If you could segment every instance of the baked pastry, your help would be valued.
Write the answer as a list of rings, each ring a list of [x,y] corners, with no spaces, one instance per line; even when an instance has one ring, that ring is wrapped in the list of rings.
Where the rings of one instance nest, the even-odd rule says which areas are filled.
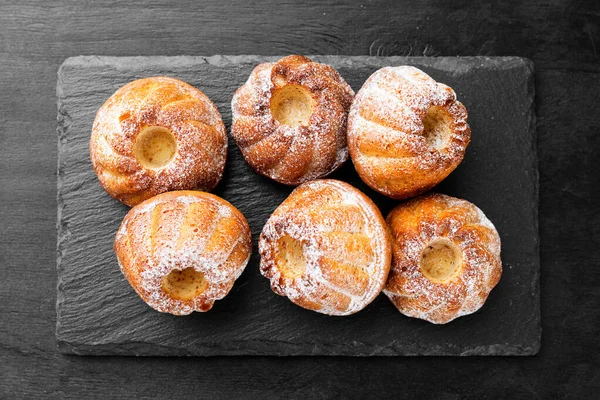
[[[393,259],[389,277],[384,291],[401,313],[437,324],[444,324],[458,317],[473,313],[483,306],[490,292],[500,280],[502,269],[500,254],[500,238],[494,226],[478,207],[467,201],[440,194],[431,193],[411,200],[394,208],[387,217],[387,222],[391,229],[393,244]]]
[[[316,63],[303,56],[292,55],[273,63],[261,63],[254,69],[247,82],[235,92],[232,102],[233,119],[231,133],[247,162],[257,172],[286,185],[295,185],[330,174],[346,161],[348,154],[346,139],[347,114],[355,93],[334,68],[326,64]]]
[[[273,291],[279,295],[286,296],[294,303],[302,307],[325,314],[341,316],[356,313],[373,301],[385,285],[391,263],[391,245],[389,232],[379,210],[371,200],[351,185],[337,180],[315,180],[299,186],[274,212],[265,225],[259,240],[259,250],[261,257],[260,272],[270,280]]]
[[[220,113],[207,96],[199,90],[180,80],[168,77],[152,77],[133,81],[123,86],[106,101],[98,111],[93,126],[90,142],[90,152],[92,164],[101,184],[109,194],[127,205],[131,206],[160,193],[173,190],[189,189],[212,190],[222,177],[227,151],[227,136]]]
[[[356,95],[349,114],[348,127],[348,146],[353,163],[362,180],[373,189],[391,198],[402,199],[418,195],[430,189],[448,176],[460,163],[464,156],[471,134],[465,107],[457,100],[455,92],[449,87],[435,81],[419,69],[408,66],[382,68],[371,75]]]
[[[132,208],[124,219],[115,238],[114,249],[123,274],[140,297],[155,310],[176,315],[187,315],[194,311],[207,311],[211,309],[215,300],[222,299],[228,293],[248,262],[252,248],[251,232],[245,217],[230,203],[212,194],[195,191],[173,191],[156,196]]]

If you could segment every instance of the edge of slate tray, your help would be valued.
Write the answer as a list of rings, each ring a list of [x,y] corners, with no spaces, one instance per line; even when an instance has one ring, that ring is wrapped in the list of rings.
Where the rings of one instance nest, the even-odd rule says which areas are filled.
[[[538,299],[534,306],[533,314],[537,316],[539,333],[530,345],[518,346],[499,343],[471,348],[452,354],[448,352],[440,353],[438,348],[420,348],[416,346],[402,349],[402,355],[423,355],[428,356],[443,355],[508,355],[525,356],[538,354],[541,346],[540,274],[539,243],[539,181],[535,108],[534,66],[531,60],[520,57],[490,57],[476,56],[472,57],[428,57],[442,60],[436,67],[456,71],[456,61],[463,59],[472,59],[486,61],[481,66],[508,69],[524,67],[529,70],[528,91],[532,93],[532,102],[527,110],[529,127],[532,137],[532,151],[533,208],[533,221],[537,234],[534,239],[537,262],[530,293]],[[62,290],[62,254],[65,243],[69,241],[70,233],[68,224],[62,222],[62,213],[63,203],[61,195],[62,184],[61,155],[59,150],[57,164],[57,297],[56,308],[57,312],[56,337],[59,350],[63,353],[85,355],[136,355],[148,348],[152,349],[156,356],[175,356],[190,355],[183,350],[177,352],[174,348],[161,347],[154,344],[132,342],[122,343],[100,344],[78,343],[76,339],[62,334],[60,327],[61,304],[64,300],[64,294]],[[133,62],[137,63],[161,65],[167,61],[171,64],[178,64],[192,59],[196,62],[203,61],[211,65],[220,66],[227,63],[236,63],[241,60],[259,63],[267,59],[277,60],[281,56],[235,55],[237,56],[215,55],[210,57],[196,56],[142,56],[124,57],[102,56],[79,56],[67,58],[58,70],[57,93],[57,128],[59,149],[66,140],[68,131],[72,121],[62,102],[63,95],[62,86],[64,70],[69,67],[81,67],[110,64],[116,68],[120,65],[129,65]],[[357,356],[356,349],[365,346],[367,351],[362,350],[360,356],[396,356],[400,354],[391,347],[373,350],[373,346],[361,343],[354,343],[350,345],[327,346],[336,348],[336,355],[346,355]],[[254,351],[252,341],[244,341],[245,351],[239,352],[240,346],[234,346],[229,350],[221,344],[214,347],[206,345],[205,355],[263,355]],[[406,63],[412,59],[422,59],[427,57],[402,57],[344,56],[348,62],[375,61],[380,60],[381,65],[388,65],[396,60]],[[285,355],[324,355],[319,351],[320,345],[314,344],[311,353],[306,351],[306,344],[285,342],[286,351]],[[339,61],[339,56],[308,56],[324,63],[333,58]],[[469,66],[461,65],[460,73],[468,72]]]

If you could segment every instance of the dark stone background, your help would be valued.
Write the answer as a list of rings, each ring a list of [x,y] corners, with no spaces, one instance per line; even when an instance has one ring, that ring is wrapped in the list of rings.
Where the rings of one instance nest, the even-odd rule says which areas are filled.
[[[352,2],[333,1],[283,2],[236,1],[207,3],[154,1],[57,1],[6,0],[0,3],[0,221],[0,398],[169,397],[175,395],[214,398],[336,398],[344,397],[523,398],[589,397],[599,389],[600,264],[599,169],[600,121],[600,3],[593,1],[506,0],[501,3],[461,1],[430,3],[403,0]],[[463,56],[470,55],[526,56],[535,62],[536,104],[540,186],[540,232],[542,319],[543,333],[540,353],[534,357],[414,358],[251,357],[183,358],[94,358],[60,355],[54,338],[56,289],[56,71],[66,57],[83,54],[114,55],[139,55],[284,54],[293,52],[311,54]]]

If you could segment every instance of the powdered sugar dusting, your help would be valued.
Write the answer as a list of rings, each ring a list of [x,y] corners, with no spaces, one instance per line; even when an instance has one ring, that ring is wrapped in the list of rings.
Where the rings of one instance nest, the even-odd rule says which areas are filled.
[[[348,120],[348,144],[351,156],[361,178],[374,189],[390,197],[397,198],[405,198],[419,194],[434,186],[446,177],[461,161],[470,139],[470,129],[467,123],[467,112],[463,105],[457,101],[455,92],[447,86],[436,82],[426,74],[416,68],[408,66],[382,68],[372,74],[357,94],[350,110]],[[423,121],[428,111],[434,107],[438,108],[448,115],[451,121],[448,135],[427,137]],[[387,158],[386,162],[377,162],[377,158]],[[390,130],[399,134],[390,136]]]
[[[361,310],[377,296],[385,283],[389,269],[390,257],[390,243],[387,229],[379,211],[369,199],[356,189],[344,182],[333,180],[317,180],[300,185],[275,211],[264,226],[259,242],[259,249],[261,256],[261,273],[271,280],[272,289],[277,293],[286,296],[295,303],[302,305],[308,302],[315,311],[331,315],[348,315]],[[343,268],[355,268],[368,278],[366,287],[357,293],[357,282],[350,277],[350,281],[339,279],[347,272],[343,270],[323,270],[329,267],[325,262],[326,259],[335,259],[330,249],[324,246],[323,237],[324,233],[337,235],[342,247],[345,240],[349,240],[347,233],[355,240],[368,241],[368,246],[360,247],[370,249],[369,262],[365,264],[358,264],[349,253],[341,260],[337,260]],[[287,236],[302,243],[302,252],[305,262],[305,270],[300,276],[286,277],[278,266],[280,239]]]
[[[232,135],[242,152],[246,160],[257,172],[284,184],[295,185],[330,174],[346,161],[348,154],[346,139],[346,127],[347,115],[354,92],[338,73],[329,65],[313,62],[307,58],[299,56],[288,56],[275,63],[267,63],[258,65],[245,84],[235,94],[232,100]],[[308,90],[314,103],[314,107],[309,125],[293,127],[281,123],[274,118],[270,110],[271,97],[275,91],[287,85],[298,85]]]
[[[490,292],[500,279],[502,268],[500,256],[500,238],[494,226],[479,208],[467,201],[440,194],[428,194],[402,204],[394,209],[387,218],[391,228],[394,244],[394,255],[389,279],[384,292],[403,314],[435,323],[446,323],[458,317],[473,313],[483,306]],[[447,283],[434,283],[425,277],[420,268],[420,260],[423,249],[433,242],[441,239],[448,240],[460,250],[462,261],[458,275]]]
[[[156,310],[183,316],[194,311],[208,311],[216,300],[223,298],[243,271],[249,259],[251,251],[251,238],[249,226],[241,213],[226,201],[207,193],[187,191],[174,191],[157,196],[133,208],[124,219],[115,239],[115,248],[121,269],[140,297]],[[163,278],[174,270],[182,270],[190,268],[202,273],[207,283],[206,290],[191,300],[175,299],[163,290]],[[133,260],[125,256],[127,251],[136,254],[150,254],[146,258],[135,256]],[[182,243],[179,236],[185,233],[191,238]],[[130,224],[137,219],[135,228]],[[200,231],[199,226],[207,228]],[[198,206],[192,210],[191,205]]]
[[[91,161],[102,185],[110,195],[128,205],[135,205],[148,198],[165,191],[198,188],[210,191],[219,181],[223,173],[227,151],[227,138],[224,124],[216,107],[204,93],[182,81],[167,77],[154,77],[134,81],[122,87],[108,99],[98,112],[93,127],[90,143]],[[144,128],[150,126],[166,127],[173,135],[176,142],[176,151],[172,162],[160,169],[145,169],[136,159],[133,149],[137,136]]]

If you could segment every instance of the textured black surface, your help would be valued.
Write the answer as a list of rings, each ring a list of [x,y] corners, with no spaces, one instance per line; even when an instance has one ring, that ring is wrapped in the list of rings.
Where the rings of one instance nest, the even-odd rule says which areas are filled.
[[[203,90],[217,105],[228,128],[231,121],[230,101],[236,88],[243,84],[256,63],[277,58],[253,56],[216,56],[208,58],[196,57],[107,58],[101,57],[79,57],[66,60],[59,72],[58,92],[59,102],[58,236],[59,244],[58,260],[59,278],[57,336],[61,351],[82,354],[188,355],[528,355],[536,353],[540,346],[539,268],[537,222],[537,159],[535,149],[532,63],[520,58],[391,58],[323,56],[314,59],[334,65],[356,91],[367,77],[381,66],[409,64],[421,68],[437,80],[451,85],[468,110],[473,136],[463,164],[435,190],[467,199],[478,205],[496,225],[502,240],[503,278],[481,311],[441,327],[400,315],[384,295],[360,313],[344,318],[328,317],[299,308],[271,291],[267,280],[259,275],[257,247],[247,268],[229,295],[209,312],[180,318],[154,312],[138,298],[120,273],[112,248],[113,237],[128,208],[108,196],[101,188],[90,165],[88,148],[91,125],[97,109],[118,87],[131,80],[152,75],[171,75],[184,80]],[[231,142],[225,177],[215,192],[231,202],[247,216],[255,241],[269,215],[292,189],[256,175],[244,161],[237,147]],[[332,176],[350,182],[370,195],[386,214],[397,202],[376,194],[359,180],[350,162]]]
[[[294,399],[382,398],[435,399],[520,399],[595,398],[599,392],[600,348],[600,246],[600,133],[600,3],[596,0],[559,0],[451,1],[375,0],[362,2],[335,0],[280,1],[234,0],[229,1],[107,0],[5,0],[0,2],[0,222],[0,398],[50,399],[125,398]],[[539,230],[540,234],[542,334],[540,353],[532,357],[369,357],[79,357],[60,354],[56,341],[56,161],[56,72],[67,57],[85,54],[124,56],[138,55],[287,54],[308,54],[435,56],[524,56],[535,62],[536,127],[540,180]]]

